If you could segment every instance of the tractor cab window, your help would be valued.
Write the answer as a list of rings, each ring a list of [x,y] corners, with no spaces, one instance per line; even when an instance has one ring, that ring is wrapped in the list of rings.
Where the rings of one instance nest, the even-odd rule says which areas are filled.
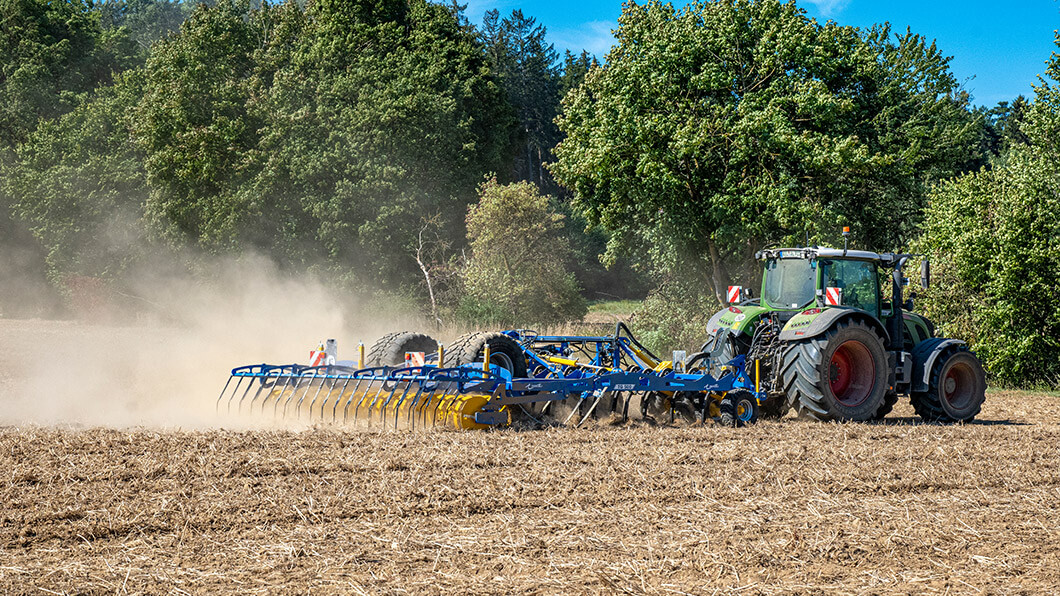
[[[872,262],[852,260],[823,260],[821,264],[824,287],[836,287],[842,289],[842,304],[867,311],[878,316],[879,290],[876,265]]]
[[[762,296],[766,304],[778,308],[795,309],[803,307],[813,302],[815,295],[816,272],[809,260],[801,258],[779,258],[766,261]]]

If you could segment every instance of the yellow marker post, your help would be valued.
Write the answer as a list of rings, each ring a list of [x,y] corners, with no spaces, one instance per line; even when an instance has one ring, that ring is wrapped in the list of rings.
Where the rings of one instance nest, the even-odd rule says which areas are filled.
[[[489,372],[490,368],[489,366],[491,354],[490,353],[490,347],[488,343],[484,346],[483,369],[485,372]]]
[[[755,363],[755,390],[757,394],[760,390],[760,360],[756,358]]]
[[[444,368],[445,360],[445,355],[444,344],[439,342],[438,345],[438,365],[437,363],[438,368]]]
[[[365,347],[363,342],[359,342],[358,349],[358,368],[362,370],[365,366]]]

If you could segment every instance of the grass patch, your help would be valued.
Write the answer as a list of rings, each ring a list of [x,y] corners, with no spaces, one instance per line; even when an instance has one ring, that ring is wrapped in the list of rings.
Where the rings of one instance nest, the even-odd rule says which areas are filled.
[[[637,310],[642,304],[642,300],[601,300],[589,302],[588,313],[609,314],[619,316],[628,315]]]

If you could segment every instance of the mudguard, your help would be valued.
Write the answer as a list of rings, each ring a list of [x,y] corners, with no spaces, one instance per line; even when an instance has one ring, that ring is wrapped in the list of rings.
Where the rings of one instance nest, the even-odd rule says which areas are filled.
[[[764,314],[770,312],[770,309],[755,305],[733,305],[714,314],[708,322],[707,327],[707,334],[714,337],[720,328],[727,328],[739,333],[749,333],[751,326]]]
[[[840,306],[836,307],[822,308],[815,307],[802,311],[790,319],[781,331],[780,336],[780,341],[789,341],[809,339],[825,332],[840,320],[857,317],[864,320],[883,340],[885,346],[889,344],[889,335],[884,327],[872,314],[860,309]]]
[[[931,338],[918,344],[913,352],[913,373],[911,381],[911,392],[925,392],[929,390],[930,375],[936,361],[942,352],[954,346],[965,346],[961,349],[967,349],[967,344],[962,340],[947,338]]]

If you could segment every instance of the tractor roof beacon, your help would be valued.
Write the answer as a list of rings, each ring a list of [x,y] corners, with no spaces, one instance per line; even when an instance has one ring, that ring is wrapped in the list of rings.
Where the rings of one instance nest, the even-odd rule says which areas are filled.
[[[926,318],[913,312],[913,297],[903,301],[904,268],[915,255],[817,247],[766,249],[755,255],[763,263],[764,272],[760,297],[754,299],[741,287],[730,288],[730,306],[714,315],[708,323],[708,339],[701,352],[710,354],[712,362],[727,362],[740,353],[758,365],[759,379],[770,394],[762,409],[761,416],[781,416],[793,407],[801,416],[821,420],[859,421],[884,418],[891,410],[900,395],[908,395],[917,414],[927,421],[966,422],[978,415],[985,397],[985,372],[979,360],[962,340],[935,337],[935,326]],[[921,286],[928,287],[930,274],[928,261],[921,262]],[[891,298],[883,298],[881,279],[890,273]]]

